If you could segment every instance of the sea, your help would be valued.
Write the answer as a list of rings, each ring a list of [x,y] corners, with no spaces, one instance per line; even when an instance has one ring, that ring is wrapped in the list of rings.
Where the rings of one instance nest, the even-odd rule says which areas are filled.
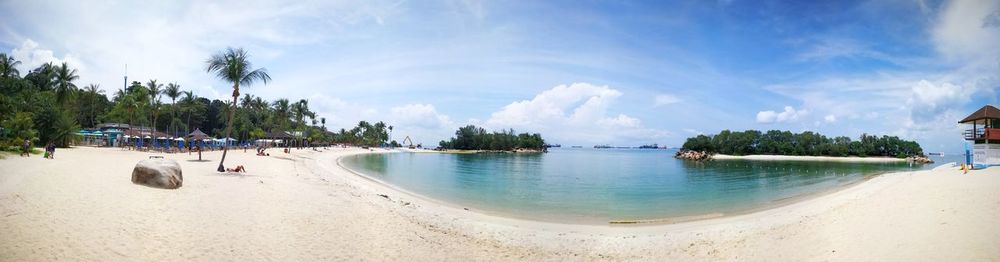
[[[404,190],[450,204],[494,215],[549,222],[577,224],[606,224],[612,221],[681,221],[743,213],[779,205],[833,191],[882,173],[928,169],[944,163],[962,161],[959,155],[931,156],[936,164],[918,165],[903,163],[862,163],[791,161],[718,160],[706,162],[685,161],[672,158],[677,150],[643,149],[552,148],[547,154],[501,153],[458,154],[401,152],[353,155],[338,160],[344,167]]]

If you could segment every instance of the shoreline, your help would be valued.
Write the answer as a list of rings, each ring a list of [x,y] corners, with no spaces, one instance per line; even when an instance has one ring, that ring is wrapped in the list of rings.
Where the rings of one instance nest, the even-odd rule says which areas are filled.
[[[799,156],[777,155],[748,155],[740,156],[720,154],[714,154],[711,159],[718,160],[744,160],[767,161],[814,161],[837,162],[866,163],[886,163],[907,162],[906,158],[880,157],[859,157],[853,156],[843,157],[821,156]]]
[[[0,161],[0,231],[6,234],[0,241],[0,260],[125,260],[190,261],[244,260],[248,261],[389,260],[463,261],[474,260],[792,260],[994,260],[1000,256],[1000,228],[992,226],[1000,217],[1000,202],[994,202],[1000,194],[1000,168],[970,171],[968,176],[954,168],[878,175],[834,192],[751,213],[670,224],[619,225],[587,225],[551,223],[499,217],[404,193],[341,168],[336,161],[342,156],[373,152],[359,149],[300,150],[263,157],[233,149],[227,157],[227,165],[245,164],[249,173],[236,175],[214,172],[221,151],[203,152],[206,161],[195,161],[198,155],[153,153],[94,148],[60,149],[56,159],[8,157]],[[178,161],[184,171],[184,186],[173,191],[134,185],[128,180],[134,163],[155,154]]]
[[[911,173],[917,171],[893,172],[882,172],[874,174],[864,175],[859,179],[851,182],[815,192],[810,192],[773,200],[753,207],[723,212],[711,212],[699,214],[641,219],[615,219],[607,220],[603,223],[593,223],[566,221],[555,217],[551,219],[528,216],[520,216],[506,212],[481,208],[472,209],[459,203],[455,203],[407,190],[346,166],[342,161],[346,157],[350,157],[367,154],[407,153],[408,152],[382,151],[372,151],[368,152],[357,152],[338,156],[334,161],[338,167],[369,182],[394,190],[398,193],[421,199],[451,209],[455,212],[465,211],[498,218],[522,221],[515,224],[532,223],[547,223],[567,225],[622,227],[651,227],[741,216],[783,207],[832,194],[860,185],[869,180],[878,176],[896,173]]]

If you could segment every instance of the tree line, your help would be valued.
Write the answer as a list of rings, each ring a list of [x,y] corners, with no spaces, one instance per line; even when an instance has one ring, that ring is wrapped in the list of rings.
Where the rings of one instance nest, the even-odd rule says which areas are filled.
[[[820,134],[809,131],[798,133],[787,131],[771,130],[764,133],[756,130],[738,131],[723,130],[717,135],[700,135],[688,138],[681,149],[733,155],[749,155],[753,154],[768,155],[836,156],[882,156],[902,158],[912,156],[923,156],[923,151],[918,143],[901,139],[895,136],[877,136],[862,134],[859,140],[852,141],[849,137],[841,136],[831,138]]]
[[[348,130],[342,128],[337,132],[332,134],[332,141],[335,143],[348,144],[364,146],[380,146],[385,145],[394,126],[389,126],[381,121],[372,124],[366,121],[360,121],[358,125]],[[399,145],[396,141],[392,141],[389,145],[397,148]]]
[[[61,147],[66,146],[74,139],[74,133],[82,128],[96,127],[100,123],[122,123],[150,128],[169,136],[182,137],[197,128],[214,137],[224,137],[230,114],[233,108],[231,137],[244,141],[264,138],[271,132],[291,131],[303,134],[303,139],[316,143],[346,143],[375,146],[385,144],[392,127],[382,122],[373,124],[363,121],[350,130],[341,129],[339,133],[327,132],[326,118],[318,116],[309,106],[307,99],[291,100],[283,98],[269,101],[251,94],[243,94],[235,102],[201,97],[191,90],[184,90],[177,82],[167,83],[154,79],[143,82],[133,81],[109,95],[97,84],[89,84],[81,88],[78,85],[79,76],[76,70],[65,63],[59,64],[46,63],[22,75],[17,68],[21,63],[5,53],[0,53],[0,148],[18,147],[26,138],[36,145],[43,145],[52,142]],[[227,68],[228,57],[222,57],[223,69]],[[247,54],[235,52],[236,57]]]
[[[441,149],[476,150],[484,150],[507,151],[518,149],[545,150],[545,142],[541,135],[537,133],[532,134],[526,133],[515,134],[513,129],[497,131],[491,133],[482,128],[472,125],[468,125],[457,130],[454,137],[447,141],[442,140],[439,144]]]

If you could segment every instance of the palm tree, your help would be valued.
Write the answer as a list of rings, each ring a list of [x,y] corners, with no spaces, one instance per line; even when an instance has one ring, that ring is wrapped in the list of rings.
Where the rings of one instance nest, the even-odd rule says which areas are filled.
[[[288,99],[279,99],[272,103],[274,108],[273,110],[277,118],[275,125],[282,129],[287,128],[286,123],[288,122],[291,108]],[[280,131],[285,131],[284,129]]]
[[[176,136],[177,134],[176,125],[173,124],[177,117],[176,114],[177,109],[176,106],[176,99],[181,96],[180,85],[176,83],[169,83],[164,90],[163,93],[168,96],[171,100],[171,120],[170,127],[172,130],[172,135]]]
[[[146,85],[149,97],[149,105],[151,109],[150,118],[152,121],[150,126],[151,130],[151,135],[152,139],[156,139],[156,126],[158,115],[158,109],[160,104],[159,100],[163,92],[162,84],[157,83],[157,80],[153,79],[148,81]]]
[[[215,72],[218,78],[233,84],[233,97],[232,106],[233,110],[230,110],[227,124],[226,133],[227,145],[228,139],[231,135],[232,127],[236,104],[240,94],[239,89],[240,85],[250,86],[257,81],[261,81],[266,85],[271,79],[265,68],[253,69],[247,52],[241,48],[234,48],[230,47],[225,51],[216,54],[207,60],[206,72]],[[222,158],[217,169],[218,172],[224,172],[225,170],[223,165],[228,151],[228,146],[225,145]]]
[[[61,105],[78,87],[72,82],[80,78],[77,74],[77,70],[69,68],[66,62],[62,62],[61,66],[55,68],[56,92],[56,99]]]
[[[306,99],[302,99],[297,102],[293,104],[291,109],[294,114],[296,121],[299,126],[304,126],[305,124],[304,118],[306,117],[315,118],[315,113],[310,110],[308,106],[308,102]]]
[[[185,135],[191,132],[190,128],[191,124],[191,116],[194,110],[197,97],[193,93],[191,90],[182,92],[184,96],[181,100],[182,107],[187,114],[186,129]]]
[[[42,65],[36,68],[31,70],[24,78],[30,81],[42,90],[45,91],[52,90],[53,88],[55,76],[56,75],[55,70],[56,67],[49,62]]]
[[[116,102],[116,103],[120,101],[125,97],[126,93],[127,92],[123,89],[118,89],[113,95],[113,96],[112,100]]]
[[[326,127],[325,126],[326,122],[326,118],[325,117],[321,117],[320,119],[320,123],[321,121],[323,131],[326,131]]]
[[[22,63],[16,60],[12,57],[9,56],[5,53],[0,53],[0,77],[14,77],[19,76],[20,72],[15,68]]]
[[[97,112],[96,114],[98,96],[105,91],[101,90],[98,84],[88,84],[83,90],[88,93],[91,98],[91,104],[90,106],[91,110],[90,114],[87,118],[89,121],[89,126],[93,127],[96,126],[96,120]]]

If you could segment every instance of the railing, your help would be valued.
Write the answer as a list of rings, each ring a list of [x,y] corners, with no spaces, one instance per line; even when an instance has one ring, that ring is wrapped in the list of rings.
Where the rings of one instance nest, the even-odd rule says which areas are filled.
[[[978,128],[974,130],[966,130],[963,134],[966,140],[980,140],[989,139],[1000,140],[1000,129],[996,128]]]

